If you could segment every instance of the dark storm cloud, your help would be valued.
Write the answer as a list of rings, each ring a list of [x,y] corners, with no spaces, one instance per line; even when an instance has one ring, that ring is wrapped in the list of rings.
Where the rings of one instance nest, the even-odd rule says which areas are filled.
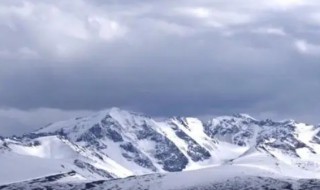
[[[276,0],[259,2],[248,0],[243,4],[239,4],[232,0],[228,2],[195,1],[128,1],[120,4],[116,1],[24,1],[4,1],[0,3],[0,40],[0,106],[4,109],[0,113],[1,121],[8,126],[15,126],[24,121],[22,115],[17,122],[8,121],[8,109],[12,110],[9,117],[14,119],[13,112],[33,113],[38,115],[38,109],[49,108],[60,110],[59,115],[76,110],[98,110],[113,106],[149,113],[155,116],[224,114],[247,112],[256,116],[281,118],[290,117],[313,122],[318,122],[319,107],[318,96],[320,92],[319,77],[320,66],[317,61],[320,57],[319,32],[320,16],[316,12],[319,3],[312,1],[306,2],[297,0],[285,1]],[[32,127],[32,121],[24,126]],[[54,121],[47,116],[45,121]],[[37,126],[44,123],[34,122]],[[308,14],[300,15],[307,10]],[[47,110],[48,116],[53,114]]]

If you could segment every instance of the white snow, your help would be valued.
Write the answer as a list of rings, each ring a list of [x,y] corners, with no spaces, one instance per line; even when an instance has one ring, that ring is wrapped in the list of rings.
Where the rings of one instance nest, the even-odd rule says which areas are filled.
[[[64,173],[69,171],[61,167],[62,162],[58,160],[54,160],[50,159],[36,157],[17,154],[10,152],[8,152],[0,155],[0,184],[4,184],[31,179],[50,175],[60,173]]]
[[[75,176],[64,178],[60,182],[105,179],[100,176],[85,169],[78,168],[74,164],[74,160],[80,160],[106,172],[117,178],[123,178],[134,175],[141,175],[153,173],[151,169],[140,166],[131,159],[124,157],[125,150],[120,148],[120,144],[128,142],[138,148],[142,155],[151,160],[157,171],[161,173],[165,173],[159,161],[154,157],[156,142],[149,139],[138,139],[137,135],[142,125],[146,125],[175,144],[179,151],[187,157],[189,161],[184,172],[178,173],[168,173],[159,183],[157,188],[171,188],[205,183],[241,175],[254,176],[258,175],[300,178],[320,178],[320,145],[313,141],[314,137],[320,131],[319,127],[291,121],[294,128],[293,137],[307,146],[294,149],[296,155],[290,155],[276,148],[267,147],[267,151],[256,147],[258,135],[266,135],[265,144],[272,143],[282,144],[281,140],[271,135],[277,126],[268,126],[260,127],[255,124],[243,125],[243,121],[255,120],[251,117],[243,114],[234,117],[230,116],[223,116],[212,119],[210,123],[213,128],[232,129],[236,125],[240,132],[249,131],[254,134],[248,138],[245,145],[239,146],[233,143],[234,133],[220,134],[214,137],[209,137],[204,130],[205,125],[198,118],[183,118],[186,126],[176,119],[170,119],[162,121],[156,121],[151,118],[142,115],[121,110],[117,108],[112,108],[87,117],[73,119],[52,124],[35,132],[35,134],[48,133],[48,134],[26,142],[8,138],[0,141],[0,184],[4,184],[67,172],[73,170],[77,172]],[[111,117],[118,124],[116,130],[123,137],[123,142],[116,142],[107,138],[96,139],[106,147],[98,149],[94,144],[78,140],[81,135],[86,134],[91,127],[101,123],[106,116]],[[212,155],[210,159],[194,162],[188,154],[188,142],[177,136],[175,127],[183,132]],[[67,139],[61,138],[52,134],[61,131],[69,135]],[[293,146],[295,145],[287,139],[286,144]],[[7,143],[7,149],[2,149],[3,143]]]

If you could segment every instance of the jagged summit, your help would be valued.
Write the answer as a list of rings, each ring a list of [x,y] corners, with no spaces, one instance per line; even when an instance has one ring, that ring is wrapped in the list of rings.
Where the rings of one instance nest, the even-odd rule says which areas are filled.
[[[49,175],[74,171],[77,179],[92,180],[122,178],[129,176],[156,173],[179,172],[228,165],[249,165],[253,167],[268,168],[272,173],[297,177],[296,175],[309,176],[320,176],[320,127],[296,122],[292,120],[285,121],[257,120],[246,114],[237,114],[230,116],[214,117],[206,123],[195,117],[175,117],[164,119],[160,121],[143,114],[131,112],[117,108],[112,108],[95,113],[86,117],[76,118],[51,124],[32,133],[16,138],[0,138],[0,167],[4,168],[12,162],[17,163],[28,163],[28,167],[16,166],[9,180],[20,181],[26,179],[22,174],[34,168],[42,168],[37,172],[28,175],[28,179]]]
[[[235,113],[237,114],[233,114],[232,116],[237,118],[241,118],[253,120],[257,120],[256,119],[252,117],[248,114],[242,113]]]
[[[76,118],[71,119],[50,124],[38,130],[34,131],[34,133],[51,132],[65,128],[70,128],[73,124],[82,122],[90,124],[91,123],[98,123],[105,119],[105,118],[109,117],[113,118],[119,122],[127,122],[140,119],[141,120],[146,119],[153,120],[157,120],[145,114],[136,112],[128,111],[117,107],[113,107],[108,109],[102,110],[89,116]],[[259,123],[262,125],[274,125],[289,124],[293,125],[299,123],[294,120],[273,121],[272,119],[259,120],[247,114],[243,113],[238,113],[228,116],[222,116],[212,117],[209,121],[205,122],[204,121],[194,117],[174,116],[170,118],[164,119],[162,118],[163,121],[173,120],[177,120],[183,123],[187,121],[185,120],[191,119],[195,119],[201,121],[205,125],[211,124],[215,122],[226,121],[236,121],[241,122],[246,121],[248,122]]]

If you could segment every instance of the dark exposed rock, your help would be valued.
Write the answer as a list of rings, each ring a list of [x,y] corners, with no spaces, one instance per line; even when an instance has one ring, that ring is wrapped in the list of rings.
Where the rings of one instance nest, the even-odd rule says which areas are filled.
[[[88,170],[89,172],[94,173],[106,178],[112,179],[114,177],[111,174],[104,170],[97,168],[90,164],[82,161],[80,160],[75,160],[74,163],[77,167]]]
[[[155,144],[155,149],[154,156],[158,161],[159,164],[163,165],[163,169],[170,172],[179,171],[183,170],[186,166],[188,162],[188,158],[180,152],[180,151],[172,141],[171,141],[166,137],[160,134],[153,129],[145,123],[141,126],[141,130],[140,130],[136,133],[137,137],[139,140],[143,139],[147,139],[153,141]]]
[[[182,139],[188,144],[188,148],[187,152],[193,161],[202,161],[210,158],[211,156],[209,152],[204,148],[201,146],[184,132],[176,126],[175,125],[174,123],[171,123],[173,129],[174,129],[177,136]]]
[[[124,143],[119,146],[126,151],[122,153],[123,156],[129,160],[132,160],[139,165],[145,168],[148,168],[152,170],[153,171],[157,171],[156,167],[154,166],[152,162],[148,157],[144,155],[134,146],[133,147],[132,143],[131,143],[127,142],[129,143]]]

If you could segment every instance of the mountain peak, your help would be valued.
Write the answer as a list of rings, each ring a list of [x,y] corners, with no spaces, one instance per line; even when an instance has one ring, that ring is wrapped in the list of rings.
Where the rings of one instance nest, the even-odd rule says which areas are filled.
[[[277,163],[271,166],[276,172],[278,168],[276,164],[281,163],[285,157],[286,164],[292,166],[297,170],[307,172],[320,171],[320,167],[316,164],[320,162],[320,151],[319,146],[320,132],[319,128],[290,120],[279,122],[268,120],[257,120],[247,114],[237,114],[212,118],[207,124],[197,118],[187,117],[172,117],[161,121],[155,120],[143,114],[128,111],[113,107],[88,116],[54,123],[26,136],[15,139],[13,138],[3,139],[2,153],[10,151],[14,154],[26,155],[39,158],[50,158],[50,164],[60,163],[54,166],[54,171],[63,171],[73,170],[89,179],[115,178],[159,172],[172,172],[198,169],[215,165],[235,164],[247,159],[248,163],[252,164],[252,158],[258,156],[257,160],[264,159],[270,164]],[[38,161],[33,167],[38,168]],[[64,168],[60,168],[62,163]]]
[[[256,120],[256,119],[252,117],[248,114],[242,113],[236,113],[238,114],[234,114],[231,116],[238,118],[248,119],[252,120]]]

